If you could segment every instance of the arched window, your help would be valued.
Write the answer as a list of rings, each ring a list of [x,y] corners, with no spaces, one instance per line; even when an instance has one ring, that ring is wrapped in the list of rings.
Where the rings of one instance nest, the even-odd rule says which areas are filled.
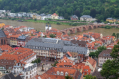
[[[69,75],[68,74],[68,72],[65,72],[65,76]]]
[[[4,44],[6,44],[5,40],[4,39]]]
[[[1,45],[3,45],[3,39],[1,39]]]
[[[65,74],[61,71],[60,75],[64,75]]]
[[[60,75],[59,72],[60,71],[57,71],[57,75]]]

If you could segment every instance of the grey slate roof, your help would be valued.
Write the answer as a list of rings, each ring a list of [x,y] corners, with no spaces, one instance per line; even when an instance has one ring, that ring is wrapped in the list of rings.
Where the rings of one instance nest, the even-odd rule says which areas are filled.
[[[18,39],[22,39],[25,40],[27,36],[23,35],[22,35],[18,37]]]
[[[41,14],[39,15],[41,16],[47,16],[43,13]]]
[[[6,37],[6,36],[3,30],[0,29],[0,38],[5,37]]]
[[[82,16],[80,17],[82,18],[93,18],[89,15],[84,15]]]
[[[10,73],[5,75],[1,78],[0,79],[22,79],[20,75],[19,74],[16,78],[12,73]]]
[[[51,16],[51,14],[47,14],[47,16]]]
[[[70,16],[72,17],[75,18],[79,18],[75,15]]]
[[[106,19],[112,20],[115,18],[108,18]]]
[[[80,47],[76,44],[71,43],[71,41],[57,40],[59,39],[51,38],[34,38],[32,39],[26,43],[25,47],[28,48],[34,49],[45,50],[51,50],[48,48],[55,49],[59,52],[67,52],[67,51],[71,52],[75,52],[83,54],[87,54],[88,48],[86,47]]]

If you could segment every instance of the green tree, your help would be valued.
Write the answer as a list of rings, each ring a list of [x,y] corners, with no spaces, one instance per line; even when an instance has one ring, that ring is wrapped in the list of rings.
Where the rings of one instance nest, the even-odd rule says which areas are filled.
[[[34,63],[40,63],[41,61],[39,57],[38,59],[37,59],[31,62]]]
[[[52,38],[53,38],[57,37],[53,34],[50,34],[51,39]]]
[[[58,62],[59,61],[55,61],[55,64],[54,62],[53,67],[55,67]]]
[[[98,59],[98,55],[104,50],[106,50],[106,47],[105,46],[102,46],[98,47],[97,51],[93,52],[92,52],[88,55],[91,57],[97,57]]]
[[[112,56],[113,60],[108,60],[104,63],[102,67],[101,74],[103,76],[107,78],[105,79],[109,79],[111,75],[112,76],[115,77],[112,79],[118,79],[119,77],[119,43],[118,41],[117,46],[116,44],[112,50],[111,54],[111,58]]]
[[[100,46],[97,51],[96,54],[97,59],[98,57],[98,55],[104,50],[106,50],[106,47],[104,46]]]
[[[64,77],[66,78],[64,79],[74,79],[70,76],[68,75]]]
[[[37,19],[34,19],[34,21],[37,21]]]
[[[87,76],[86,74],[85,79],[97,79],[96,76],[88,75]]]
[[[90,15],[94,18],[96,17],[96,13],[97,13],[95,9],[93,9],[90,11]]]
[[[89,56],[93,58],[97,57],[96,56],[95,52],[90,52]]]
[[[116,37],[116,34],[114,33],[111,35]]]

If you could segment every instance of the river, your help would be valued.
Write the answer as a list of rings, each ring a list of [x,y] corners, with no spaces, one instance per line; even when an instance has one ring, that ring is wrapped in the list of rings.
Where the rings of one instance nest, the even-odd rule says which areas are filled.
[[[96,29],[85,31],[78,33],[75,34],[71,34],[70,36],[77,35],[90,32],[98,33],[102,33],[104,37],[105,36],[112,35],[114,33],[119,33],[119,29],[114,28],[110,29],[100,28],[96,28]]]
[[[45,23],[41,23],[29,22],[21,22],[9,20],[4,20],[0,19],[0,22],[2,22],[6,24],[6,25],[19,26],[23,26],[32,27],[38,30],[39,31],[43,31],[44,33],[45,29],[45,25],[47,25]],[[119,29],[111,28],[113,29],[111,29],[97,28],[96,29],[85,31],[79,33],[73,34],[71,34],[71,36],[74,35],[82,34],[83,33],[90,32],[101,33],[105,36],[110,35],[112,35],[112,33],[119,33]],[[52,27],[60,30],[67,28],[70,28],[74,26],[62,25],[51,24]]]
[[[43,31],[44,33],[45,29],[45,25],[47,25],[45,23],[41,23],[29,22],[21,22],[9,20],[4,20],[0,19],[0,22],[2,22],[6,24],[6,25],[19,26],[23,26],[32,27],[38,30],[39,31]],[[67,28],[70,28],[74,26],[62,25],[51,24],[52,28],[56,28],[60,30]]]

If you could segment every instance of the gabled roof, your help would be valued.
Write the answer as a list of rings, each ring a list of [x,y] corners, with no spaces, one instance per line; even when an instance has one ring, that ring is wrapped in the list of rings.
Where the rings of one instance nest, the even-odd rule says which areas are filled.
[[[74,15],[70,16],[73,18],[78,18],[78,16]]]
[[[88,61],[95,69],[96,63],[96,62],[93,58],[89,57],[88,58],[86,61]]]
[[[5,37],[6,37],[6,36],[3,30],[0,29],[0,38]]]
[[[18,37],[18,39],[22,39],[25,40],[27,36],[23,35],[22,35]]]
[[[55,16],[59,16],[55,13],[51,15]]]
[[[98,57],[111,57],[110,54],[112,51],[112,49],[108,49],[104,50],[100,53]]]
[[[80,17],[82,18],[93,18],[89,15],[84,15],[82,16]]]
[[[7,74],[1,78],[4,79],[22,79],[19,74],[16,78],[12,73],[8,73],[10,74]]]

